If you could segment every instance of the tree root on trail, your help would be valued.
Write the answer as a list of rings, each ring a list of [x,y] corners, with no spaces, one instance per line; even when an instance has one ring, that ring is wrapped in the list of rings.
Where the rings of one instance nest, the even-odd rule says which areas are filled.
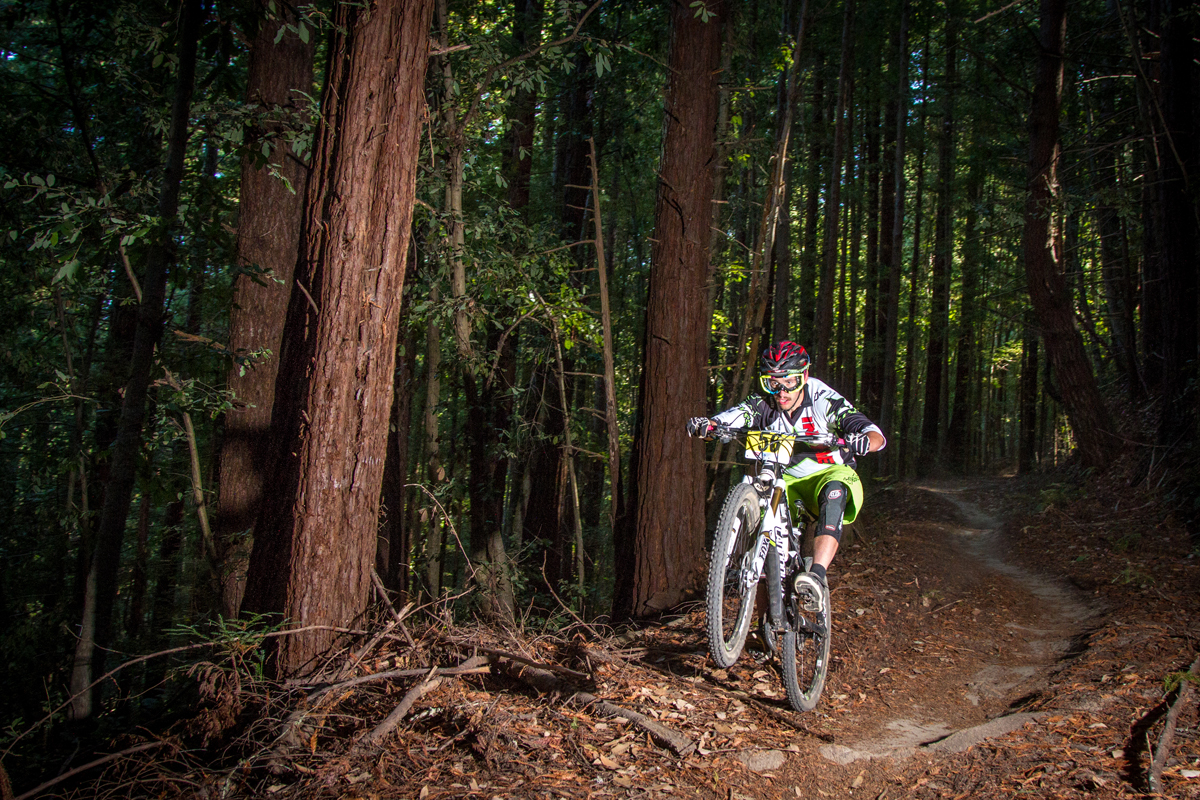
[[[1187,673],[1181,678],[1179,691],[1169,710],[1163,732],[1160,736],[1148,773],[1148,787],[1151,793],[1157,794],[1161,793],[1161,777],[1175,733],[1179,714],[1190,698],[1192,691],[1192,681],[1200,667],[1200,656],[1192,662]]]

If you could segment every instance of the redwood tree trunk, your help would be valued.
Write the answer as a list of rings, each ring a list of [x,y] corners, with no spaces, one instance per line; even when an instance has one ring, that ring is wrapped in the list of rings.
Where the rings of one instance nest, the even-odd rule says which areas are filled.
[[[392,389],[398,317],[410,235],[432,4],[429,0],[377,0],[365,9],[341,3],[337,8],[322,113],[306,207],[305,234],[285,326],[272,426],[274,457],[255,534],[244,606],[247,611],[279,614],[297,626],[347,626],[365,607],[370,586]],[[280,675],[299,671],[335,640],[332,630],[315,630],[279,639],[275,669]]]
[[[908,0],[901,3],[899,29],[896,36],[895,58],[897,66],[896,94],[889,104],[888,120],[894,125],[893,147],[885,146],[885,152],[891,154],[889,177],[885,184],[889,192],[885,197],[884,220],[881,233],[885,243],[881,248],[881,269],[886,270],[886,280],[881,278],[881,307],[885,312],[885,319],[881,321],[883,343],[880,424],[885,432],[892,432],[896,395],[896,353],[899,331],[899,307],[904,220],[906,141],[909,88],[908,81]],[[896,450],[885,458],[894,463]]]
[[[1198,144],[1196,128],[1197,32],[1195,0],[1165,0],[1161,58],[1162,62],[1161,86],[1164,122],[1171,146],[1163,148],[1162,179],[1157,188],[1165,227],[1163,254],[1167,293],[1166,314],[1162,317],[1164,352],[1163,404],[1159,432],[1161,442],[1172,447],[1193,442],[1197,430],[1196,386],[1198,346],[1197,263],[1200,234],[1197,217]]]
[[[834,121],[833,152],[828,180],[829,189],[825,209],[825,229],[822,268],[817,300],[816,343],[813,354],[813,362],[832,376],[830,360],[832,345],[834,301],[836,288],[840,199],[843,157],[846,147],[845,134],[848,93],[852,79],[853,35],[855,0],[846,0],[843,18],[841,57],[837,100]]]
[[[687,4],[679,0],[672,5],[671,71],[665,100],[664,137],[646,318],[646,349],[639,407],[643,410],[634,443],[632,527],[617,544],[617,583],[613,612],[619,617],[652,615],[677,604],[699,577],[705,531],[703,443],[687,437],[684,424],[689,416],[705,413],[707,347],[709,323],[705,282],[708,270],[714,177],[714,134],[717,117],[720,33],[726,11],[721,0],[706,4],[711,17],[702,21]]]
[[[111,466],[99,518],[91,567],[86,579],[85,602],[80,629],[93,635],[81,635],[76,645],[70,685],[73,697],[70,713],[73,720],[92,716],[92,676],[103,671],[104,660],[112,633],[112,613],[116,598],[120,555],[142,448],[142,434],[155,351],[162,332],[168,270],[176,251],[177,215],[187,144],[199,32],[204,11],[199,0],[182,0],[178,33],[178,66],[167,141],[167,152],[158,205],[159,230],[147,251],[128,377],[122,398],[116,437],[112,449]]]
[[[1058,383],[1067,415],[1085,466],[1100,467],[1107,464],[1114,444],[1108,412],[1100,396],[1081,336],[1075,326],[1071,298],[1063,270],[1062,233],[1055,224],[1060,188],[1057,175],[1060,152],[1058,130],[1064,72],[1063,53],[1066,30],[1066,0],[1041,0],[1040,50],[1029,124],[1030,140],[1029,185],[1023,239],[1024,258],[1030,296],[1040,324],[1040,332]]]
[[[947,22],[943,96],[945,105],[938,149],[938,183],[931,277],[931,305],[929,317],[929,337],[926,352],[925,394],[918,475],[926,475],[941,468],[943,435],[945,430],[947,413],[943,400],[948,370],[950,293],[953,249],[954,142],[955,126],[954,98],[957,60],[957,21],[953,18]]]
[[[251,48],[246,101],[259,109],[262,116],[249,133],[248,155],[243,156],[236,257],[239,267],[250,271],[236,279],[230,317],[229,349],[247,355],[265,349],[271,352],[248,367],[235,362],[226,381],[236,396],[237,406],[225,415],[219,465],[219,497],[214,529],[222,565],[222,608],[228,618],[236,615],[243,594],[249,542],[237,535],[252,529],[257,516],[269,450],[268,438],[283,328],[301,236],[308,169],[285,143],[277,140],[269,160],[278,176],[264,164],[256,163],[261,140],[283,133],[287,122],[278,120],[281,111],[299,123],[313,82],[313,46],[285,27],[295,16],[263,19]],[[259,0],[265,17],[267,0]]]

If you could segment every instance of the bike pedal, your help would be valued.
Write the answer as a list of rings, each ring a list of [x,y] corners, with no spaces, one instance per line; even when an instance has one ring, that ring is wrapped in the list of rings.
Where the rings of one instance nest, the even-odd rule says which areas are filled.
[[[795,577],[794,584],[794,589],[802,604],[805,611],[818,613],[824,610],[825,600],[825,589],[815,577],[808,573],[803,573]]]

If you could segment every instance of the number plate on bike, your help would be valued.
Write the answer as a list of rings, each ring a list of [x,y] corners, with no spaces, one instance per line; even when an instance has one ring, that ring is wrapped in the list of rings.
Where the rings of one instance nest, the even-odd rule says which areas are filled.
[[[795,439],[786,435],[776,434],[766,431],[753,431],[747,435],[745,456],[751,459],[786,464],[790,463],[791,457],[795,443]]]

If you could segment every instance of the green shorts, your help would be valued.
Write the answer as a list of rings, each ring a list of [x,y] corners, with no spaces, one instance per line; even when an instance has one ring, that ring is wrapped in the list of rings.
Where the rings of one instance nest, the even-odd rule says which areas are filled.
[[[840,481],[849,489],[849,495],[843,518],[844,523],[852,523],[863,504],[863,491],[860,478],[851,467],[844,465],[831,465],[826,468],[806,476],[798,478],[790,476],[785,473],[783,477],[787,487],[789,502],[794,503],[798,500],[815,516],[819,506],[818,498],[824,486],[831,481]]]

